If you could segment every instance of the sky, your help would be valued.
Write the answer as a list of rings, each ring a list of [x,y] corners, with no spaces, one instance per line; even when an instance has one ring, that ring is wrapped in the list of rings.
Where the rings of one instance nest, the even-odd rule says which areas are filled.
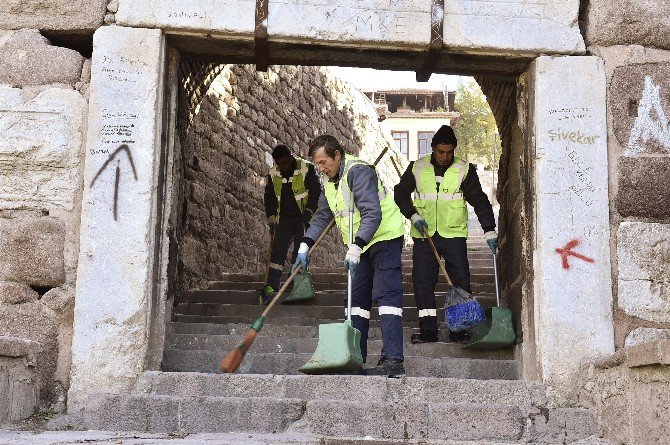
[[[416,76],[415,72],[409,71],[389,71],[364,68],[334,67],[329,68],[340,77],[362,90],[390,89],[395,88],[438,89],[443,89],[445,83],[450,90],[456,90],[459,84],[459,80],[464,80],[465,78],[459,76],[439,74],[433,74],[428,82],[416,82]]]

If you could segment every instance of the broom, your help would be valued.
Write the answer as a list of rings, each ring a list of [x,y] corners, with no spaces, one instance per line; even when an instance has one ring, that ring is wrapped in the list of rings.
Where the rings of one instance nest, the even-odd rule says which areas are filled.
[[[245,336],[241,344],[231,351],[220,363],[220,370],[225,373],[232,373],[239,367],[245,355],[253,343],[257,335],[261,330],[264,324],[266,316],[270,312],[285,290],[302,268],[301,265],[294,270],[280,289],[277,294],[260,316],[252,323]],[[333,219],[319,237],[309,251],[310,256],[325,236],[332,228],[335,224],[335,219]],[[373,166],[377,165],[388,150],[390,146],[386,146],[374,161]]]

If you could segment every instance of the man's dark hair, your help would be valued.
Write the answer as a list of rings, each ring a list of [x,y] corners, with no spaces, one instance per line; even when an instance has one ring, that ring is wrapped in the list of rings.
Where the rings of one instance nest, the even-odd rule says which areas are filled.
[[[321,148],[325,148],[325,152],[331,159],[335,159],[335,154],[338,150],[343,158],[345,154],[345,151],[336,138],[330,135],[324,135],[326,134],[315,137],[309,144],[308,156],[311,157]]]
[[[273,149],[272,154],[273,159],[276,160],[280,159],[285,156],[292,156],[291,151],[289,147],[283,144],[279,144]]]

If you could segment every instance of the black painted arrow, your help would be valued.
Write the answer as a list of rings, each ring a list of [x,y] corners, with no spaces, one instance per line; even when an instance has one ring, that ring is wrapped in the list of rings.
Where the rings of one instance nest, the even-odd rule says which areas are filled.
[[[122,152],[126,154],[131,167],[134,178],[137,182],[138,178],[133,159],[129,148],[125,143],[112,153],[98,171],[90,184],[90,188],[92,188],[98,178],[112,161]],[[114,220],[117,221],[118,199],[118,194],[121,170],[120,169],[120,160],[117,161],[115,182],[114,189],[114,207],[113,205]]]

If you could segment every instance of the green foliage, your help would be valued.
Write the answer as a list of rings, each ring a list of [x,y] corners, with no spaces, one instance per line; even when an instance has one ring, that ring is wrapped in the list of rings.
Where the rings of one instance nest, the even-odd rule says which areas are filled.
[[[456,93],[455,104],[455,109],[462,115],[454,127],[458,140],[457,155],[474,163],[481,163],[487,166],[498,165],[501,152],[501,145],[495,120],[492,112],[480,87],[473,79],[469,79],[461,84]],[[494,142],[496,146],[494,158]]]

